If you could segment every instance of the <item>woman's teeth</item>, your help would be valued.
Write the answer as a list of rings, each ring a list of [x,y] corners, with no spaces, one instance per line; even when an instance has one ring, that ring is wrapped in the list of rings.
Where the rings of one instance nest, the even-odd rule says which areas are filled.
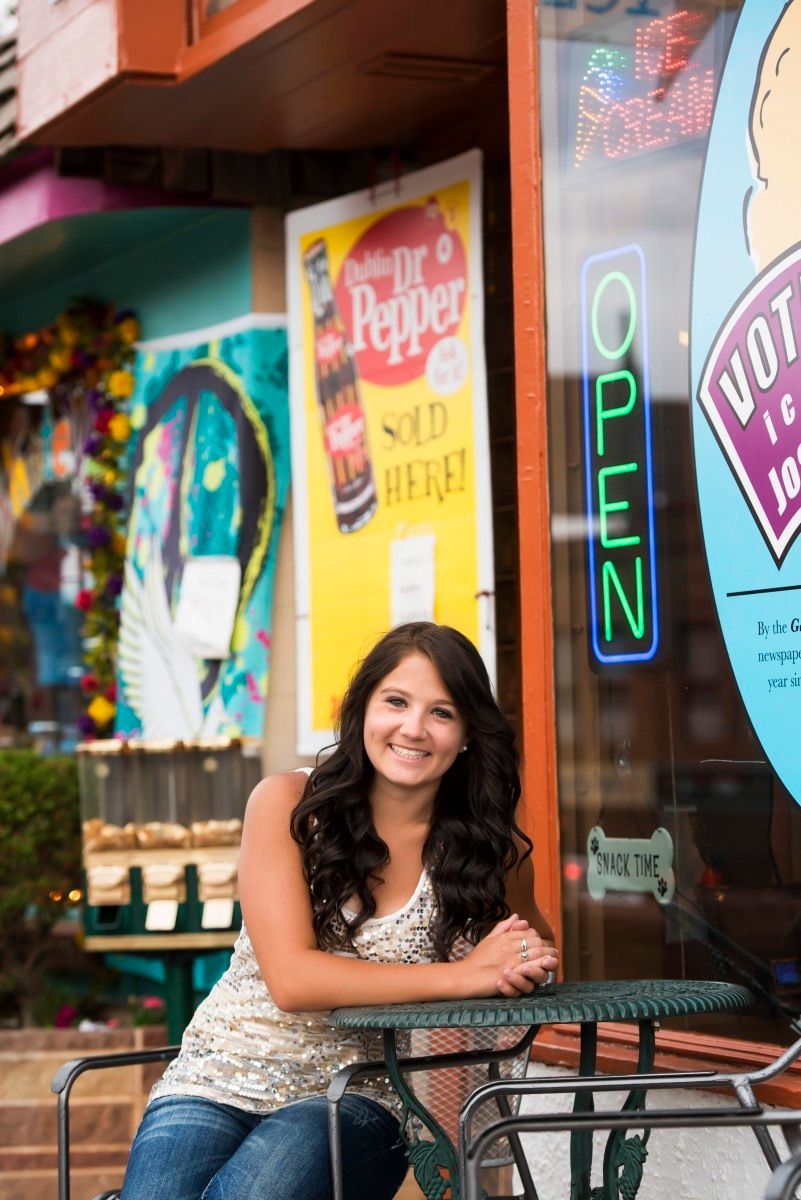
[[[419,750],[413,750],[390,743],[390,747],[395,754],[402,758],[413,760],[418,760],[428,756],[428,752]]]

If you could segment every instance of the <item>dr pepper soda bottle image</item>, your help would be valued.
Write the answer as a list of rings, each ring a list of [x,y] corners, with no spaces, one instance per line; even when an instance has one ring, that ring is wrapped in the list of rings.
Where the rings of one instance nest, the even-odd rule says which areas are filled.
[[[377,495],[366,435],[365,415],[360,398],[356,365],[343,320],[337,307],[331,282],[326,242],[317,238],[304,254],[304,266],[311,294],[314,322],[315,375],[318,403],[332,489],[335,514],[340,532],[347,533],[357,530],[369,521],[377,508]]]

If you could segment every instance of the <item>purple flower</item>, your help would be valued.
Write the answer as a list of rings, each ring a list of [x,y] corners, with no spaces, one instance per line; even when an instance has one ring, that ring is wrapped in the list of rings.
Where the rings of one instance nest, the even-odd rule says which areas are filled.
[[[85,455],[93,458],[100,454],[103,444],[103,438],[99,435],[95,433],[90,433],[84,444],[83,450]]]
[[[87,394],[87,400],[90,408],[96,412],[102,407],[105,399],[104,394],[98,388],[92,388]]]
[[[91,546],[95,548],[103,548],[108,546],[111,542],[111,533],[109,529],[101,525],[95,525],[90,528],[88,532],[88,539]]]
[[[90,479],[88,482],[88,489],[95,500],[102,502],[106,500],[108,492],[108,490],[102,482]]]
[[[95,723],[91,717],[87,714],[81,714],[77,719],[77,728],[81,734],[88,737],[93,735],[97,732]]]
[[[123,587],[123,576],[115,573],[110,575],[107,580],[105,588],[106,594],[110,597],[116,597],[120,595]]]
[[[116,492],[109,491],[105,499],[106,506],[110,511],[117,512],[121,511],[124,506],[124,499],[122,495]]]

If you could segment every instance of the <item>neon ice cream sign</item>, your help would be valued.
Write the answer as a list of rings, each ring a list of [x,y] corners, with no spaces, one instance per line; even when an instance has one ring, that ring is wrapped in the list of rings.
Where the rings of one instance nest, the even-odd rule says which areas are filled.
[[[633,51],[601,45],[592,52],[579,90],[574,163],[578,167],[593,161],[618,160],[645,151],[669,146],[686,139],[705,135],[710,126],[714,95],[714,68],[690,60],[710,26],[709,14],[683,10],[637,26]]]

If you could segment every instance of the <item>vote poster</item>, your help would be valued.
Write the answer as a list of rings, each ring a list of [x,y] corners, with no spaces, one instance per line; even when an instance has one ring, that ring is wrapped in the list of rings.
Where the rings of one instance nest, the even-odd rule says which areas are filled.
[[[746,0],[740,12],[717,97],[702,183],[694,265],[691,342],[694,447],[698,496],[710,575],[724,640],[749,718],[771,764],[796,801],[801,801],[801,757],[798,753],[798,728],[801,715],[801,406],[801,205],[801,161],[797,153],[797,127],[801,101],[801,0]]]

